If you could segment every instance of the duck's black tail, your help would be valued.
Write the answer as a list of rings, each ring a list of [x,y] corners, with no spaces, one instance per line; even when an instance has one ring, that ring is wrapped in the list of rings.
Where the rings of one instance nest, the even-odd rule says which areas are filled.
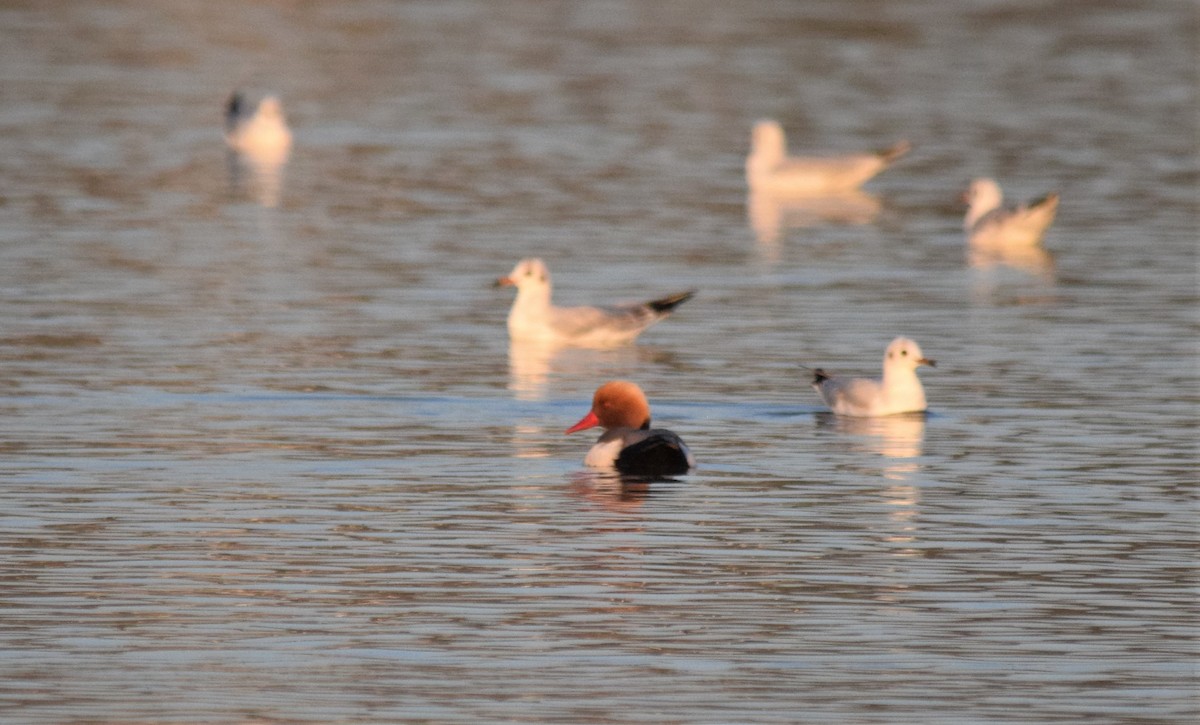
[[[622,451],[613,464],[621,474],[644,475],[676,475],[688,472],[690,465],[687,452],[678,437],[673,434],[652,437],[629,446]]]

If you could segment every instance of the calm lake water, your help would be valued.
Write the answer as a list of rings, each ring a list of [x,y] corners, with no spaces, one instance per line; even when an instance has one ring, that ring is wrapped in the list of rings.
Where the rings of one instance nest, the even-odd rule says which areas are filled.
[[[1190,2],[985,1],[252,3],[248,2],[0,2],[0,719],[7,723],[386,723],[390,722],[721,723],[1169,723],[1198,717],[1197,479],[1199,402],[1197,6]],[[633,300],[695,287],[698,296],[629,347],[603,351],[509,348],[504,322],[513,292],[489,286],[525,255],[548,261],[560,303]],[[644,486],[624,485],[581,466],[594,435],[561,433],[586,412],[595,386],[615,376],[636,379],[650,395],[656,422],[683,435],[701,464],[693,474]],[[747,198],[742,166],[754,120],[779,118],[795,151],[854,151],[911,139],[914,151],[857,195],[826,207]],[[858,422],[824,415],[802,365],[873,375],[889,339],[911,335],[940,366],[923,372],[929,416]],[[1063,201],[1043,255],[1017,259],[968,259],[959,196],[971,176],[994,175],[1016,201],[1059,190]],[[233,89],[280,94],[297,140],[289,163],[275,170],[231,165],[222,142],[222,104]]]

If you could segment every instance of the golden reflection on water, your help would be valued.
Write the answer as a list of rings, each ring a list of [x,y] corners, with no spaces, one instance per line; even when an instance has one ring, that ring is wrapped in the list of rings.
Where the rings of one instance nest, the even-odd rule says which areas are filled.
[[[508,388],[519,401],[544,401],[549,397],[555,381],[570,380],[579,381],[583,388],[590,389],[607,379],[629,376],[627,371],[636,367],[639,360],[654,353],[652,349],[631,344],[618,347],[601,349],[578,348],[537,341],[511,341],[509,347],[509,377]]]
[[[643,478],[628,477],[609,471],[578,471],[570,476],[570,489],[573,494],[608,511],[626,513],[640,509],[651,492],[654,481]]]
[[[528,401],[544,400],[547,395],[552,360],[564,349],[552,343],[545,343],[538,341],[511,341],[508,354],[510,375],[508,388],[517,400]]]
[[[1054,299],[1056,283],[1055,260],[1053,254],[1040,246],[1019,248],[967,249],[967,261],[971,271],[971,295],[975,303],[985,305],[1016,294],[1023,304],[1044,304]]]
[[[862,441],[865,449],[889,459],[896,459],[898,465],[885,474],[889,479],[906,480],[905,472],[917,464],[911,460],[922,455],[926,421],[924,413],[908,414],[867,418],[863,417],[841,416],[824,413],[818,416],[819,424],[829,426],[841,433],[856,436]]]
[[[239,197],[243,191],[255,202],[266,208],[276,208],[281,201],[285,168],[290,156],[290,147],[274,147],[241,152],[228,150],[229,185],[232,196]]]
[[[1055,274],[1055,261],[1053,255],[1042,246],[1021,246],[1023,247],[968,248],[968,265],[974,269],[984,272],[1000,267],[1006,267],[1024,272],[1048,283],[1053,283]]]
[[[880,198],[859,190],[827,195],[787,195],[755,190],[748,194],[746,203],[748,220],[763,253],[771,260],[777,259],[777,247],[782,233],[788,229],[802,229],[824,224],[860,225],[872,222],[881,211],[882,205]]]
[[[887,517],[894,528],[894,532],[884,537],[887,542],[894,544],[910,544],[916,541],[916,528],[915,519],[918,515],[919,489],[911,485],[896,485],[887,487],[884,491],[885,500],[892,508]],[[918,556],[919,551],[909,548],[893,550],[896,555],[909,556]],[[913,464],[913,472],[918,468]]]
[[[514,451],[514,457],[522,459],[541,459],[551,457],[552,453],[547,443],[547,434],[544,426],[528,424],[519,424],[514,426],[512,440]]]
[[[863,418],[822,414],[818,419],[819,424],[830,426],[839,432],[857,437],[866,451],[881,456],[884,460],[881,476],[890,483],[881,492],[890,509],[888,514],[889,532],[883,537],[888,543],[901,545],[913,543],[916,539],[915,519],[919,513],[920,489],[913,483],[923,467],[918,459],[922,456],[926,421],[925,413]],[[904,548],[893,551],[899,556],[917,556],[918,550]]]

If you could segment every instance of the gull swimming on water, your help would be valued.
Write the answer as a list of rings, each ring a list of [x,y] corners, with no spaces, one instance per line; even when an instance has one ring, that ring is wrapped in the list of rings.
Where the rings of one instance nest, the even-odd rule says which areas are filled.
[[[1037,245],[1055,218],[1060,196],[1053,192],[1027,205],[1012,207],[1003,207],[1003,194],[998,184],[991,178],[978,178],[972,181],[964,196],[968,206],[964,221],[964,228],[969,244],[976,248],[1027,247]]]
[[[917,368],[924,365],[935,367],[937,362],[925,357],[915,340],[897,336],[887,347],[884,355],[882,379],[852,378],[839,378],[820,369],[816,369],[812,386],[835,414],[851,416],[868,417],[926,411],[926,399],[922,385],[916,373]]]
[[[669,315],[674,308],[691,298],[695,291],[682,292],[640,304],[600,307],[589,306],[557,307],[551,301],[552,286],[549,271],[541,259],[529,258],[519,261],[509,275],[496,280],[496,286],[516,286],[517,294],[507,320],[510,337],[515,341],[532,341],[589,347],[604,347],[630,342],[648,327]]]
[[[847,192],[856,189],[906,154],[912,148],[908,141],[902,141],[883,151],[824,157],[788,157],[785,134],[779,123],[770,119],[757,122],[752,131],[751,150],[745,162],[746,179],[751,190],[780,194],[815,195]]]
[[[281,162],[286,159],[292,145],[292,136],[285,119],[280,101],[274,96],[267,96],[253,109],[248,106],[242,93],[234,92],[226,104],[225,125],[225,139],[231,149],[263,161],[275,160]]]
[[[665,475],[685,473],[696,464],[687,446],[677,434],[665,429],[652,429],[649,406],[643,391],[633,382],[618,380],[606,383],[598,388],[594,394],[592,408],[586,416],[565,432],[569,434],[599,425],[606,430],[585,457],[585,465],[600,468],[614,468],[620,472],[630,474]]]

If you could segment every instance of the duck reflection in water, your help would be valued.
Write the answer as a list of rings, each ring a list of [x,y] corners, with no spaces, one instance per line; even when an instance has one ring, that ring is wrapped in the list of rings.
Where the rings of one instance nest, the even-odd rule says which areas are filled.
[[[635,475],[609,471],[588,470],[574,472],[570,478],[570,489],[573,494],[598,505],[607,510],[619,512],[631,512],[640,509],[648,498],[663,491],[663,486],[678,482],[678,479],[668,476]]]
[[[225,112],[225,138],[228,149],[228,162],[231,188],[235,193],[240,189],[243,178],[247,178],[251,195],[262,207],[273,208],[278,206],[281,198],[284,168],[290,156],[292,136],[285,119],[280,101],[274,96],[266,96],[254,107],[249,106],[241,92],[235,92],[227,102]]]

